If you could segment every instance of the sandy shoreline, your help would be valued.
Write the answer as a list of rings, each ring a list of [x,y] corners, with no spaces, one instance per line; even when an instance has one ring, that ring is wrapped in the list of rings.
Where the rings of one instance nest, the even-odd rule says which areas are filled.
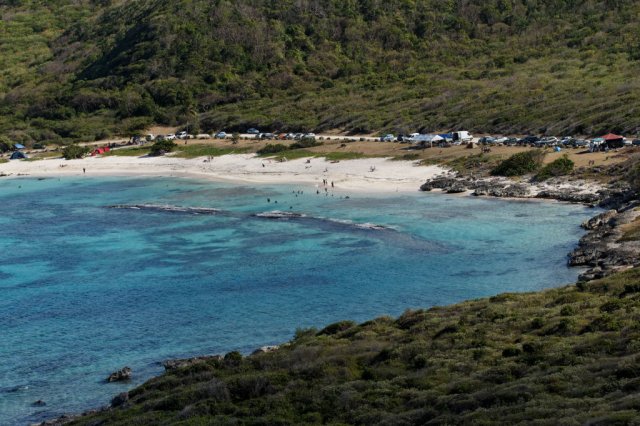
[[[419,166],[410,161],[393,161],[383,158],[371,158],[330,162],[322,158],[299,159],[282,162],[259,157],[254,154],[234,154],[211,158],[210,162],[206,157],[186,159],[169,156],[159,157],[130,157],[122,156],[92,157],[76,160],[65,160],[61,158],[27,161],[14,160],[0,165],[0,173],[8,177],[26,176],[41,177],[82,176],[86,168],[86,176],[131,176],[182,177],[234,182],[264,184],[290,184],[294,183],[321,186],[325,178],[330,186],[332,181],[337,191],[344,190],[362,192],[416,192],[425,181],[434,177],[447,174],[448,170],[439,166]]]

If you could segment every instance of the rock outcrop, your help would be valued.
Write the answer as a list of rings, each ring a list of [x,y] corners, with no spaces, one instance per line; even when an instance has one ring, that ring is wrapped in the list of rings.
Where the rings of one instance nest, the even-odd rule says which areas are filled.
[[[114,382],[127,381],[131,379],[132,374],[132,370],[128,367],[125,367],[121,369],[110,374],[107,378],[107,382]]]
[[[277,345],[272,345],[268,346],[263,346],[255,350],[252,354],[253,355],[255,355],[263,353],[268,353],[273,352],[279,349],[279,346]]]
[[[624,241],[622,227],[640,217],[640,212],[632,204],[621,210],[610,210],[602,213],[586,221],[581,226],[590,232],[580,239],[578,246],[569,256],[568,262],[570,266],[585,266],[590,268],[579,276],[579,281],[586,281],[602,278],[615,272],[640,265],[640,244],[636,241]]]
[[[536,194],[536,198],[545,199],[551,199],[568,202],[595,205],[602,201],[603,197],[600,193],[591,193],[579,192],[567,189],[560,190],[542,190]]]
[[[121,407],[125,405],[129,400],[129,393],[127,392],[123,392],[114,397],[111,402],[111,407]]]

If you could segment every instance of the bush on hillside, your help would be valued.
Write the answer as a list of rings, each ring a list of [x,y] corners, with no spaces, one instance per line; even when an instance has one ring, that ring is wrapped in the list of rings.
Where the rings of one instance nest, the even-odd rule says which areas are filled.
[[[310,137],[306,137],[290,145],[290,149],[297,149],[308,148],[323,145],[323,142],[319,142],[314,139],[315,138]]]
[[[491,174],[495,176],[505,176],[510,177],[515,176],[519,176],[537,171],[541,167],[544,156],[543,152],[539,150],[532,150],[515,154],[503,161],[491,171]]]
[[[0,153],[3,153],[12,150],[14,146],[14,143],[4,136],[0,136]]]
[[[163,139],[154,143],[151,148],[150,154],[149,155],[153,156],[157,156],[162,155],[166,153],[171,152],[177,147],[177,144],[170,140]]]
[[[626,180],[629,182],[633,189],[640,192],[640,159],[632,166],[626,176]]]
[[[575,163],[565,155],[544,166],[540,171],[535,177],[535,180],[539,181],[543,181],[553,177],[563,176],[569,174],[573,171]]]
[[[266,146],[257,151],[258,156],[259,155],[265,155],[274,154],[285,151],[289,149],[288,147],[282,144],[267,144]]]
[[[65,147],[62,152],[63,156],[66,160],[77,159],[81,158],[90,152],[90,148],[73,144]]]

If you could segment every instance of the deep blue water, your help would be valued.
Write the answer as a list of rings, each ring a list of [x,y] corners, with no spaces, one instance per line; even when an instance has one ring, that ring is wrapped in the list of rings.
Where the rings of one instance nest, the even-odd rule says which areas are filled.
[[[175,179],[91,178],[3,180],[0,184],[0,424],[23,424],[107,404],[111,397],[163,371],[158,362],[164,359],[239,350],[247,353],[260,346],[288,341],[298,327],[320,327],[344,318],[362,321],[386,314],[397,316],[408,308],[430,307],[511,291],[531,291],[573,282],[579,271],[566,267],[566,256],[582,234],[578,225],[595,211],[574,205],[493,200],[435,194],[371,195],[337,193],[333,196],[316,195],[314,188],[283,186],[249,186]],[[105,208],[112,204],[146,204],[221,208],[217,215],[198,215],[145,210]],[[135,378],[130,384],[105,384],[104,379],[111,372],[126,365],[133,367]],[[284,220],[258,218],[255,213],[290,209],[307,217]],[[354,226],[365,223],[384,225],[389,229],[375,230]],[[32,407],[33,401],[45,400],[47,407]],[[296,197],[291,191],[304,190]]]

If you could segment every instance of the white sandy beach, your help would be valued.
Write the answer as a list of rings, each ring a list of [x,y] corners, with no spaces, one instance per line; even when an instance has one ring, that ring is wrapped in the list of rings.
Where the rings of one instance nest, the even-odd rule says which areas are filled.
[[[383,192],[415,192],[427,180],[435,176],[448,173],[447,169],[437,166],[419,166],[410,161],[393,161],[382,158],[375,158],[330,162],[322,158],[299,159],[282,162],[258,157],[253,154],[240,154],[215,157],[209,162],[206,157],[191,159],[183,159],[170,156],[156,157],[128,157],[122,156],[92,157],[76,160],[65,160],[60,158],[31,161],[14,160],[0,165],[0,174],[11,176],[55,177],[60,176],[81,176],[86,168],[86,176],[146,176],[202,178],[206,179],[255,183],[322,185],[325,178],[330,186],[333,181],[336,191]]]

